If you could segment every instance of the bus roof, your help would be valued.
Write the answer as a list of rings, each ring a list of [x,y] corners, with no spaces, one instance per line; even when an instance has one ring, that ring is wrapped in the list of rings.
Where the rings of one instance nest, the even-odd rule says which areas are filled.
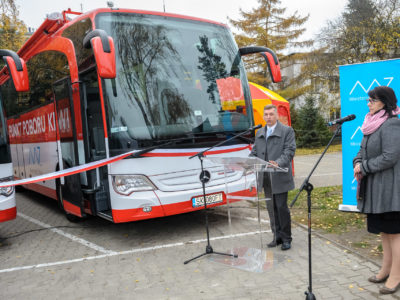
[[[199,18],[191,16],[184,15],[171,13],[153,11],[143,10],[130,9],[120,8],[98,8],[100,9],[95,9],[91,11],[89,11],[78,18],[74,19],[74,21],[82,18],[87,16],[88,15],[96,15],[99,13],[109,12],[114,13],[130,13],[137,14],[154,15],[167,17],[184,19],[197,21],[202,22],[210,23],[226,27],[228,25],[218,22],[207,19]]]
[[[99,8],[83,13],[71,11],[70,9],[62,12],[61,14],[57,13],[50,14],[33,34],[24,44],[17,53],[22,58],[25,60],[29,59],[36,50],[37,46],[43,46],[43,43],[49,42],[54,35],[62,34],[61,33],[60,29],[65,26],[65,28],[81,20],[89,17],[94,21],[95,16],[100,13],[127,13],[140,14],[153,15],[197,21],[202,22],[209,23],[225,27],[228,25],[218,22],[200,18],[177,14],[153,11],[117,8]],[[9,77],[8,71],[5,66],[0,72],[0,84],[4,83]],[[72,20],[67,19],[67,14],[79,15]]]

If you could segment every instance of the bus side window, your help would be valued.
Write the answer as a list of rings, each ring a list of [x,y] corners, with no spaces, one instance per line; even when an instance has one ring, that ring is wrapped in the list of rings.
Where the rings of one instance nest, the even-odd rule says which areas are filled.
[[[92,144],[91,153],[94,160],[97,160],[101,158],[105,157],[105,151],[104,146],[105,144],[103,131],[101,127],[93,127],[91,131],[92,140]]]
[[[90,140],[90,150],[92,158],[96,160],[106,157],[105,146],[105,137],[103,128],[102,117],[100,102],[99,97],[99,93],[96,94],[89,94],[87,100],[88,98],[87,107],[88,125]]]

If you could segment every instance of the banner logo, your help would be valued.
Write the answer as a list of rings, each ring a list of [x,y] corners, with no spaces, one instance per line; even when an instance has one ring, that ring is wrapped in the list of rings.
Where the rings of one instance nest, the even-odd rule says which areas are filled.
[[[353,87],[349,94],[350,96],[353,93],[357,86],[358,86],[366,93],[367,93],[371,90],[375,83],[377,86],[381,86],[381,84],[376,80],[378,79],[373,79],[373,80],[367,89],[362,85],[360,81],[357,81]],[[385,86],[389,86],[392,81],[393,81],[394,77],[385,77],[384,80],[388,80],[387,85]]]

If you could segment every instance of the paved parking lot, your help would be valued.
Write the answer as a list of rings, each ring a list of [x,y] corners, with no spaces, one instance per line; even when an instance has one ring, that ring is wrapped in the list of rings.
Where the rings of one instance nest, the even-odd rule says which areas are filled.
[[[99,218],[91,218],[79,223],[70,223],[59,210],[55,202],[37,194],[26,191],[17,194],[18,216],[16,220],[0,224],[0,299],[7,299],[303,299],[308,286],[308,266],[307,233],[303,228],[293,227],[293,248],[284,252],[279,249],[260,249],[271,237],[266,213],[262,212],[261,235],[260,225],[257,221],[257,210],[253,207],[240,203],[231,211],[233,218],[229,227],[226,208],[213,209],[209,211],[211,244],[215,251],[238,254],[240,258],[234,259],[220,255],[206,255],[185,265],[184,261],[204,252],[206,246],[205,211],[127,224],[113,224]],[[400,299],[400,294],[380,297],[377,286],[365,280],[379,268],[373,263],[341,248],[315,235],[313,239],[313,292],[318,299]]]
[[[336,152],[334,153],[328,153],[324,156],[310,179],[310,183],[311,183],[316,187],[325,186],[329,186],[342,185],[342,152]],[[295,180],[296,188],[300,187],[301,185],[312,169],[320,156],[321,155],[307,155],[305,156],[295,156],[294,162],[295,176]]]

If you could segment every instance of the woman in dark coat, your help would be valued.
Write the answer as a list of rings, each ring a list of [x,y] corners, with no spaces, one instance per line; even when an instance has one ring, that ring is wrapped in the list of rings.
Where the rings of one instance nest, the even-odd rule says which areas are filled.
[[[371,282],[378,283],[387,282],[379,291],[383,294],[395,293],[400,286],[400,120],[398,116],[400,109],[397,105],[397,100],[394,92],[391,88],[384,86],[379,86],[369,92],[368,106],[370,111],[366,116],[361,129],[364,135],[359,152],[353,161],[354,175],[359,182],[358,201],[358,209],[367,215],[367,227],[369,232],[377,234],[381,233],[383,252],[383,260],[381,268],[377,274],[369,278]]]

